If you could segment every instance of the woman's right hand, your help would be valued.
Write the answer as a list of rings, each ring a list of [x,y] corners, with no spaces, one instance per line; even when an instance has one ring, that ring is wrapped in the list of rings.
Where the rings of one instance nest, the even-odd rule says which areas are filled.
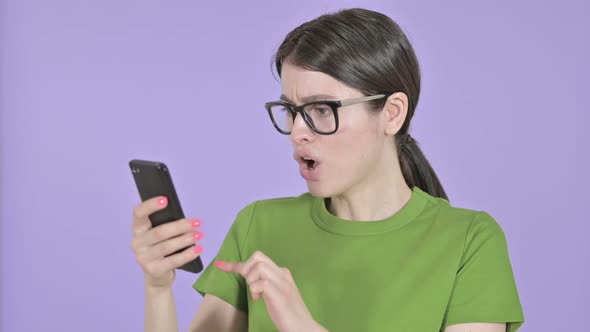
[[[182,219],[160,225],[153,228],[148,216],[157,211],[167,207],[167,198],[160,196],[149,199],[135,207],[133,211],[133,221],[132,226],[133,238],[131,242],[131,247],[135,254],[136,260],[140,265],[145,275],[146,285],[154,287],[170,287],[175,280],[175,269],[197,258],[204,249],[199,245],[195,246],[191,245],[203,238],[203,233],[194,230],[200,226],[199,219]],[[166,257],[166,256],[188,246],[191,246],[179,253]]]

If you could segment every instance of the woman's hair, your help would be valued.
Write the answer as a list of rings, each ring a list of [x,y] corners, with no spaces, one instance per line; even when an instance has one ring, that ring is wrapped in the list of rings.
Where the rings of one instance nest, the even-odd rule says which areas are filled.
[[[418,102],[420,90],[420,69],[416,56],[410,43],[401,29],[392,19],[381,13],[364,9],[354,8],[323,15],[301,25],[288,33],[274,57],[274,64],[280,78],[282,65],[284,61],[305,69],[322,72],[355,89],[366,95],[384,94],[389,95],[395,92],[403,92],[408,96],[409,102],[407,116],[404,123],[394,138],[404,179],[410,188],[416,186],[435,197],[448,198],[438,178],[416,142],[407,132]],[[372,110],[382,110],[387,99],[383,98],[378,100],[369,102]]]

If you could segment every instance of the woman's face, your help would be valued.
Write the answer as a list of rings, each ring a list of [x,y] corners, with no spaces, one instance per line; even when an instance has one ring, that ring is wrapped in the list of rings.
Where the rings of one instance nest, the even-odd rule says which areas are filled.
[[[385,134],[382,113],[369,110],[368,103],[364,102],[343,107],[338,109],[339,121],[339,127],[336,133],[329,135],[321,135],[316,133],[307,126],[300,114],[296,116],[290,136],[290,140],[294,149],[294,157],[299,164],[301,175],[305,178],[309,190],[312,195],[320,197],[330,197],[347,193],[354,189],[356,185],[366,182],[382,160],[386,149],[393,149],[391,136]],[[284,61],[281,73],[281,84],[283,98],[295,105],[300,105],[306,102],[313,101],[313,96],[322,95],[318,100],[342,100],[364,96],[360,92],[343,84],[332,77],[320,72],[306,70]],[[301,159],[302,155],[315,160],[313,168],[309,170],[308,163]]]

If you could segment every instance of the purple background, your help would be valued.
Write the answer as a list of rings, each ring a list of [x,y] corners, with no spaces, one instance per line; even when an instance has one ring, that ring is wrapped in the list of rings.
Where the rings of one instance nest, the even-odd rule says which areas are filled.
[[[238,210],[255,199],[301,194],[307,189],[291,156],[289,140],[274,131],[262,104],[279,96],[281,87],[270,72],[270,58],[286,33],[296,26],[329,10],[359,6],[384,12],[399,23],[412,41],[422,66],[423,90],[410,133],[418,140],[441,179],[454,205],[491,212],[505,231],[526,321],[522,331],[580,331],[588,328],[590,240],[585,208],[588,204],[588,109],[583,102],[589,89],[588,1],[497,1],[484,3],[469,1],[244,1],[208,3],[195,1],[69,1],[1,0],[0,28],[1,168],[1,295],[0,326],[3,331],[141,331],[143,324],[143,277],[130,248],[132,207],[140,202],[127,163],[131,158],[154,159],[168,163],[187,216],[201,217],[205,234],[203,260],[209,265]],[[202,299],[191,287],[197,276],[181,271],[174,286],[180,330],[185,332]]]

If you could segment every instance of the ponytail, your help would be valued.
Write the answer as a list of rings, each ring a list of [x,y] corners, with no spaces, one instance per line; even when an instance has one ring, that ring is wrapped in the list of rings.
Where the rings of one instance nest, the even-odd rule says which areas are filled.
[[[411,137],[409,133],[403,133],[396,136],[398,156],[403,176],[407,184],[411,188],[416,186],[432,196],[442,198],[448,201],[448,198],[436,174],[425,157],[416,140]]]

